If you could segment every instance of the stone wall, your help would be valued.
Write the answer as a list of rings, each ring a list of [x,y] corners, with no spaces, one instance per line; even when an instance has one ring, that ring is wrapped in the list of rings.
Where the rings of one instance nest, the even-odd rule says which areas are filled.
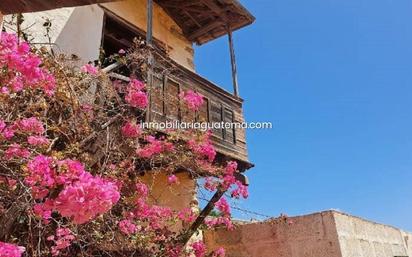
[[[400,230],[393,227],[379,224],[346,214],[334,211],[327,211],[298,217],[289,218],[288,221],[272,220],[263,222],[240,225],[233,231],[227,231],[223,229],[215,231],[206,231],[204,235],[208,248],[212,250],[221,246],[227,249],[227,257],[401,257],[412,256],[412,234]]]
[[[378,257],[411,256],[411,249],[407,248],[412,246],[407,245],[405,238],[406,233],[396,228],[390,226],[379,224],[341,213],[334,212],[334,215],[340,244],[343,257]],[[409,237],[409,245],[411,241]]]
[[[341,257],[339,247],[334,221],[333,214],[328,212],[304,216],[291,218],[287,221],[277,220],[241,225],[232,231],[221,230],[215,231],[208,231],[204,233],[205,241],[209,249],[215,249],[221,246],[225,248],[227,252],[227,257]]]

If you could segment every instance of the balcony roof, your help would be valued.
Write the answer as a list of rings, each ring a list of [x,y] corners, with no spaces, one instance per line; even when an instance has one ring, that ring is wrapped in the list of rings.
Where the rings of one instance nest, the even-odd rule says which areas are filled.
[[[175,21],[182,29],[188,39],[199,44],[203,44],[224,35],[228,33],[228,26],[233,31],[249,25],[253,23],[255,19],[251,13],[236,0],[195,0],[191,1],[183,0],[155,0]]]
[[[228,27],[233,31],[249,25],[254,22],[255,18],[246,8],[242,6],[238,0],[194,0],[190,1],[184,0],[153,0],[159,5],[170,15],[181,28],[188,39],[199,44],[203,44],[224,35],[228,33]],[[4,14],[22,13],[29,12],[41,11],[64,7],[68,7],[86,5],[98,3],[113,2],[118,0],[0,0],[0,11]]]

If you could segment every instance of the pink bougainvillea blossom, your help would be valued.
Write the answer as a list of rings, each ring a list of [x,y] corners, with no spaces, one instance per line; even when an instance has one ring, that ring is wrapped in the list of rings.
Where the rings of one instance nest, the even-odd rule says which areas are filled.
[[[21,257],[23,253],[25,250],[25,248],[23,247],[12,244],[1,242],[0,243],[0,257]]]
[[[220,200],[215,203],[215,207],[226,216],[230,216],[231,212],[230,207],[227,201],[223,196]]]
[[[29,45],[25,42],[20,42],[15,34],[11,34],[4,32],[0,32],[0,70],[4,71],[4,75],[0,80],[0,85],[2,85],[1,94],[9,94],[12,92],[17,93],[26,89],[40,89],[48,95],[51,96],[54,92],[56,86],[54,77],[44,68],[40,67],[42,63],[40,58],[36,54],[32,53]]]
[[[6,160],[10,160],[14,158],[28,158],[30,155],[30,151],[23,147],[18,144],[13,144],[9,146],[9,147],[4,153],[4,159]]]
[[[146,92],[142,91],[144,87],[144,84],[140,81],[133,79],[129,84],[128,86],[127,93],[125,97],[126,102],[131,106],[137,108],[143,109],[147,106],[148,102],[148,98]]]
[[[189,91],[183,92],[180,95],[180,96],[183,100],[190,110],[195,111],[199,110],[199,108],[203,105],[204,101],[202,96],[199,94],[191,90],[187,90]]]
[[[130,84],[129,82],[129,87],[134,90],[139,91],[144,89],[145,88],[145,84],[141,81],[136,79],[131,79]]]
[[[53,165],[53,160],[51,157],[47,157],[42,155],[38,155],[32,160],[28,162],[27,167],[28,171],[28,175],[25,179],[25,183],[26,183],[30,186],[36,186],[34,185],[51,188],[55,186],[56,180],[56,172],[52,165]]]
[[[48,145],[50,143],[48,139],[46,137],[42,136],[29,136],[27,140],[27,141],[30,145],[37,146],[41,146]]]
[[[183,210],[179,211],[177,217],[184,222],[189,223],[193,222],[196,218],[196,214],[194,212],[191,208],[184,208]]]
[[[98,68],[91,64],[86,64],[81,67],[81,71],[85,73],[87,73],[93,75],[97,75],[98,73]]]
[[[99,177],[95,177],[91,176],[83,176],[82,180],[78,181],[66,186],[59,194],[55,201],[55,209],[64,217],[72,218],[73,222],[76,224],[82,224],[87,222],[99,215],[104,213],[111,209],[113,205],[117,203],[120,198],[120,194],[117,185],[114,183],[103,179]]]
[[[244,199],[248,198],[249,194],[248,189],[248,187],[244,185],[239,181],[236,181],[235,183],[237,187],[231,193],[231,197],[238,199],[241,197],[245,198]]]
[[[43,123],[36,117],[32,117],[30,118],[26,118],[21,120],[16,123],[17,128],[23,133],[40,135],[44,133],[45,131]]]
[[[149,190],[146,184],[139,182],[134,186],[136,186],[136,190],[140,197],[147,197],[148,195]]]
[[[75,239],[75,237],[70,229],[66,228],[58,228],[56,231],[56,236],[50,236],[46,239],[49,241],[53,241],[55,245],[51,247],[51,250],[52,256],[56,256],[60,255],[62,251],[70,247],[72,243]]]
[[[179,182],[179,180],[177,176],[173,174],[169,176],[168,176],[167,180],[169,185],[178,184]]]
[[[135,138],[139,136],[141,132],[141,130],[140,126],[132,122],[129,121],[124,124],[124,125],[121,129],[122,135],[126,137],[133,138]]]
[[[193,249],[193,254],[194,252],[195,257],[201,257],[205,256],[206,252],[206,248],[205,244],[201,241],[198,241],[191,244],[191,248]]]
[[[221,247],[219,248],[213,252],[213,253],[212,257],[225,257],[225,249]]]
[[[144,158],[149,158],[155,155],[159,154],[163,152],[172,151],[174,148],[173,144],[165,141],[163,140],[156,139],[156,138],[152,136],[148,136],[144,139],[149,143],[142,148],[137,149],[136,153],[139,157]]]
[[[119,228],[124,234],[129,235],[134,234],[137,230],[137,226],[131,222],[132,221],[126,219],[119,222]]]

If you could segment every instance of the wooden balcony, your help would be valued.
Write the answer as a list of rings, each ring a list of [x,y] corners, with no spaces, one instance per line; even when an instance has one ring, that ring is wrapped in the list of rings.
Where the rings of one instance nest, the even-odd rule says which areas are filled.
[[[243,100],[235,96],[218,86],[197,74],[187,69],[170,59],[157,52],[155,60],[161,57],[162,61],[156,62],[159,69],[172,71],[165,75],[159,75],[156,71],[152,77],[152,84],[148,117],[149,121],[153,122],[176,121],[180,122],[235,123],[240,123],[244,122],[243,110],[242,109]],[[213,130],[212,139],[218,153],[218,158],[227,159],[235,159],[241,162],[241,169],[245,170],[253,166],[248,160],[245,130],[240,128],[226,129],[222,128]],[[198,112],[194,112],[187,109],[179,98],[180,92],[188,90],[192,90],[202,95],[204,99],[204,103]]]

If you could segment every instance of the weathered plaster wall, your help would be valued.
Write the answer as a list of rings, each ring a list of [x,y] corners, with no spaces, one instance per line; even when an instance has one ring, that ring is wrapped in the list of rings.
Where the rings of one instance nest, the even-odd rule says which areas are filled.
[[[334,222],[333,214],[330,212],[316,214],[290,218],[292,224],[282,221],[271,221],[241,225],[232,231],[221,230],[215,231],[208,231],[203,234],[208,248],[212,250],[222,246],[226,249],[227,257],[341,257]]]
[[[96,5],[91,5],[82,7],[68,8],[63,8],[47,11],[24,14],[24,22],[22,25],[22,29],[29,33],[31,37],[30,41],[37,43],[49,43],[44,26],[45,18],[49,18],[52,24],[51,29],[49,34],[52,45],[52,49],[57,53],[75,54],[81,58],[83,62],[91,61],[98,59],[101,42],[101,37],[103,22],[103,11]],[[5,20],[11,21],[12,16],[8,15]],[[9,31],[14,30],[10,26]]]
[[[150,190],[150,199],[153,204],[170,207],[174,210],[181,210],[185,208],[190,207],[192,203],[195,203],[196,183],[194,179],[190,178],[189,173],[180,173],[176,175],[178,177],[179,183],[175,185],[169,185],[167,181],[167,176],[165,172],[159,172],[154,175],[149,173],[141,178],[143,182],[149,186]]]
[[[166,12],[161,7],[154,3],[153,14],[153,37],[165,44],[171,58],[180,64],[194,71],[193,58],[193,50],[192,43],[184,37],[180,28]],[[125,1],[108,3],[100,5],[102,6],[144,31],[147,31],[147,13],[146,9],[147,5],[147,0],[127,0]]]
[[[342,253],[342,257],[383,257],[406,256],[411,256],[411,249],[408,249],[407,243],[412,247],[411,244],[410,234],[407,242],[405,236],[408,236],[405,232],[393,227],[372,222],[359,218],[341,213],[335,212],[334,215],[341,249]]]
[[[226,247],[228,257],[396,257],[412,257],[412,234],[400,230],[393,227],[379,224],[349,215],[334,211],[327,211],[288,219],[293,223],[289,225],[284,222],[276,222],[270,221],[241,225],[233,231],[222,230],[205,232],[205,239],[208,247],[213,250],[220,246]]]

